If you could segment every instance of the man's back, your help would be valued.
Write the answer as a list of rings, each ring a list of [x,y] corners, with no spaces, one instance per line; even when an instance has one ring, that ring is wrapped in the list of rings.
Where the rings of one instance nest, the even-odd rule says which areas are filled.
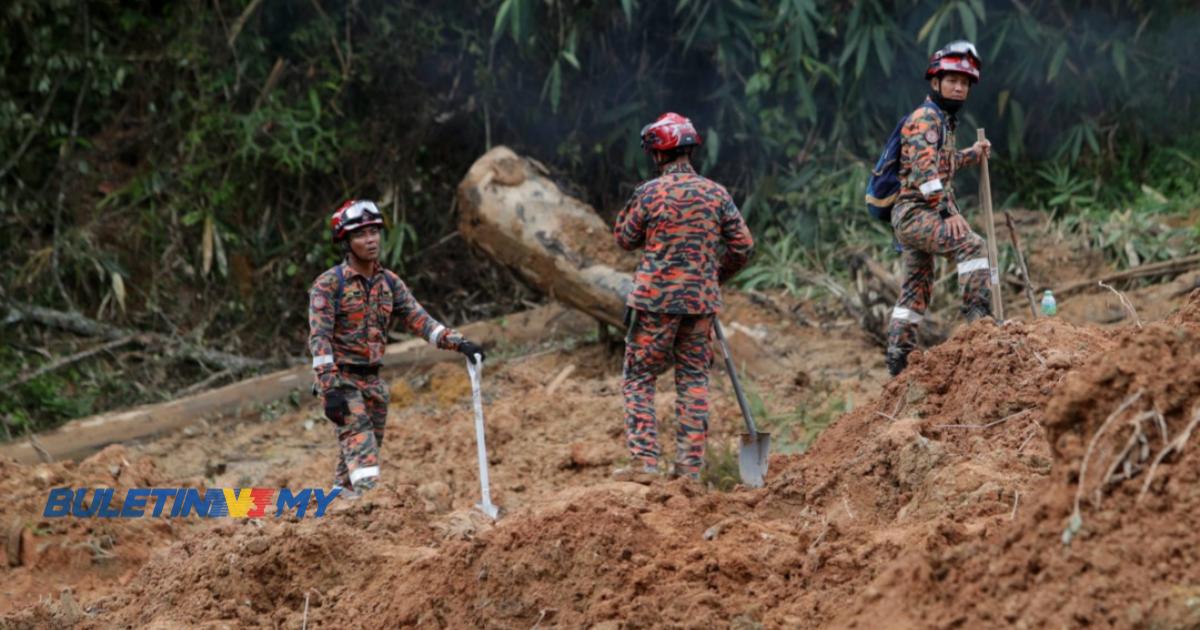
[[[636,190],[619,217],[615,231],[618,243],[626,249],[644,248],[644,254],[633,279],[635,287],[628,298],[628,305],[636,309],[663,313],[696,314],[717,312],[721,305],[719,282],[742,268],[752,251],[753,242],[744,221],[724,187],[699,175],[687,164],[669,166],[660,177],[646,182]]]

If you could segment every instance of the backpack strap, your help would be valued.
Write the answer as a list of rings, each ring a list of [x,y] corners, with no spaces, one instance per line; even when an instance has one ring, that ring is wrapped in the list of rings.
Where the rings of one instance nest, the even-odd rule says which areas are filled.
[[[346,281],[343,268],[343,263],[339,263],[335,268],[335,275],[337,280],[336,289],[334,295],[334,313],[335,321],[340,311],[340,305],[343,295]],[[392,274],[386,270],[382,271],[385,280],[391,291],[393,302],[397,294],[396,281],[392,279]]]
[[[397,294],[396,284],[392,277],[393,274],[385,269],[383,273],[385,280],[388,285],[393,297],[393,302]]]
[[[335,274],[337,281],[336,289],[334,295],[334,314],[335,322],[339,313],[341,300],[343,296],[345,284],[345,278],[343,268],[344,263],[340,263],[335,266]]]

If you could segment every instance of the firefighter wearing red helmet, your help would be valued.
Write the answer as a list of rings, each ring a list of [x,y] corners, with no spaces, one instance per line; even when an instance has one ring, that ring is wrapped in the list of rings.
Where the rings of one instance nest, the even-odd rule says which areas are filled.
[[[930,59],[925,75],[931,90],[929,96],[908,118],[902,128],[899,173],[901,186],[891,218],[896,237],[903,249],[906,272],[900,297],[892,312],[888,330],[887,367],[894,377],[907,366],[909,353],[916,347],[918,327],[927,309],[931,296],[935,256],[951,257],[957,264],[958,281],[962,291],[962,311],[968,322],[991,315],[988,259],[984,242],[962,216],[955,200],[952,178],[958,169],[977,164],[982,156],[990,153],[990,143],[982,141],[965,150],[957,151],[955,135],[957,114],[981,76],[982,61],[974,45],[964,41],[956,41],[937,51]]]
[[[656,377],[673,366],[675,372],[677,429],[674,474],[698,480],[704,457],[708,423],[708,372],[712,359],[711,339],[714,319],[722,304],[719,284],[739,271],[753,254],[753,238],[726,188],[697,174],[690,161],[692,150],[703,142],[690,119],[668,112],[641,130],[642,147],[653,159],[660,175],[636,188],[616,220],[614,232],[617,243],[626,250],[644,250],[627,301],[627,330],[623,383],[625,434],[633,465],[614,472],[617,477],[644,481],[658,474],[660,453],[654,404]]]
[[[365,200],[350,200],[335,211],[330,220],[331,239],[343,252],[344,261],[318,276],[310,292],[309,317],[309,346],[316,383],[315,388],[322,398],[326,417],[332,422],[339,446],[334,485],[342,489],[343,496],[353,498],[376,485],[380,472],[379,457],[386,422],[389,390],[379,373],[390,326],[398,320],[405,329],[442,349],[459,351],[473,361],[483,361],[483,349],[431,317],[396,274],[380,265],[379,258],[383,218],[375,203]]]

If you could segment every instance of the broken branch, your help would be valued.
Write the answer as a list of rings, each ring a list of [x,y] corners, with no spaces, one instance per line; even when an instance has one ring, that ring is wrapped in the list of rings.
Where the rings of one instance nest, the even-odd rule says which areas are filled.
[[[48,373],[106,351],[125,345],[138,339],[137,335],[129,335],[59,359],[43,365],[37,369],[0,386],[0,391],[11,389]]]
[[[1198,406],[1194,412],[1193,417],[1183,432],[1162,449],[1153,462],[1146,477],[1136,502],[1140,503],[1148,491],[1158,467],[1167,456],[1173,452],[1182,452],[1183,449],[1191,434],[1200,422],[1200,406]]]
[[[1167,275],[1176,275],[1200,266],[1200,254],[1172,260],[1142,265],[1121,271],[1065,286],[1054,290],[1055,296],[1064,297],[1097,286],[1100,282],[1110,283],[1152,276]]]
[[[1133,306],[1124,294],[1102,281],[1099,281],[1098,285],[1116,294],[1122,304],[1132,317],[1140,330],[1143,326],[1139,318],[1136,311]]]

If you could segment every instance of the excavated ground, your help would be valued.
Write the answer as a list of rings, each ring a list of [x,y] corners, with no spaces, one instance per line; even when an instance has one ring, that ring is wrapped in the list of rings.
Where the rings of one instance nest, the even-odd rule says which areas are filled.
[[[366,499],[317,520],[42,520],[46,488],[56,485],[326,486],[330,479],[333,440],[314,407],[237,425],[204,425],[136,447],[115,447],[81,464],[4,465],[2,522],[16,533],[19,558],[4,580],[0,626],[163,627],[358,627],[714,627],[1194,627],[1200,624],[1200,459],[1188,439],[1200,413],[1200,291],[1165,319],[1103,327],[1060,319],[963,326],[944,344],[915,356],[899,379],[887,380],[877,351],[852,327],[812,328],[736,295],[726,318],[736,350],[779,440],[765,489],[721,491],[677,480],[643,485],[610,481],[610,469],[621,464],[619,359],[600,345],[497,362],[485,375],[493,480],[504,517],[494,525],[470,508],[478,492],[467,380],[458,364],[394,375],[382,486]],[[716,372],[711,465],[719,469],[739,430],[738,406]],[[844,412],[801,454],[820,405]],[[657,407],[666,418],[674,405],[670,377],[662,379]]]

